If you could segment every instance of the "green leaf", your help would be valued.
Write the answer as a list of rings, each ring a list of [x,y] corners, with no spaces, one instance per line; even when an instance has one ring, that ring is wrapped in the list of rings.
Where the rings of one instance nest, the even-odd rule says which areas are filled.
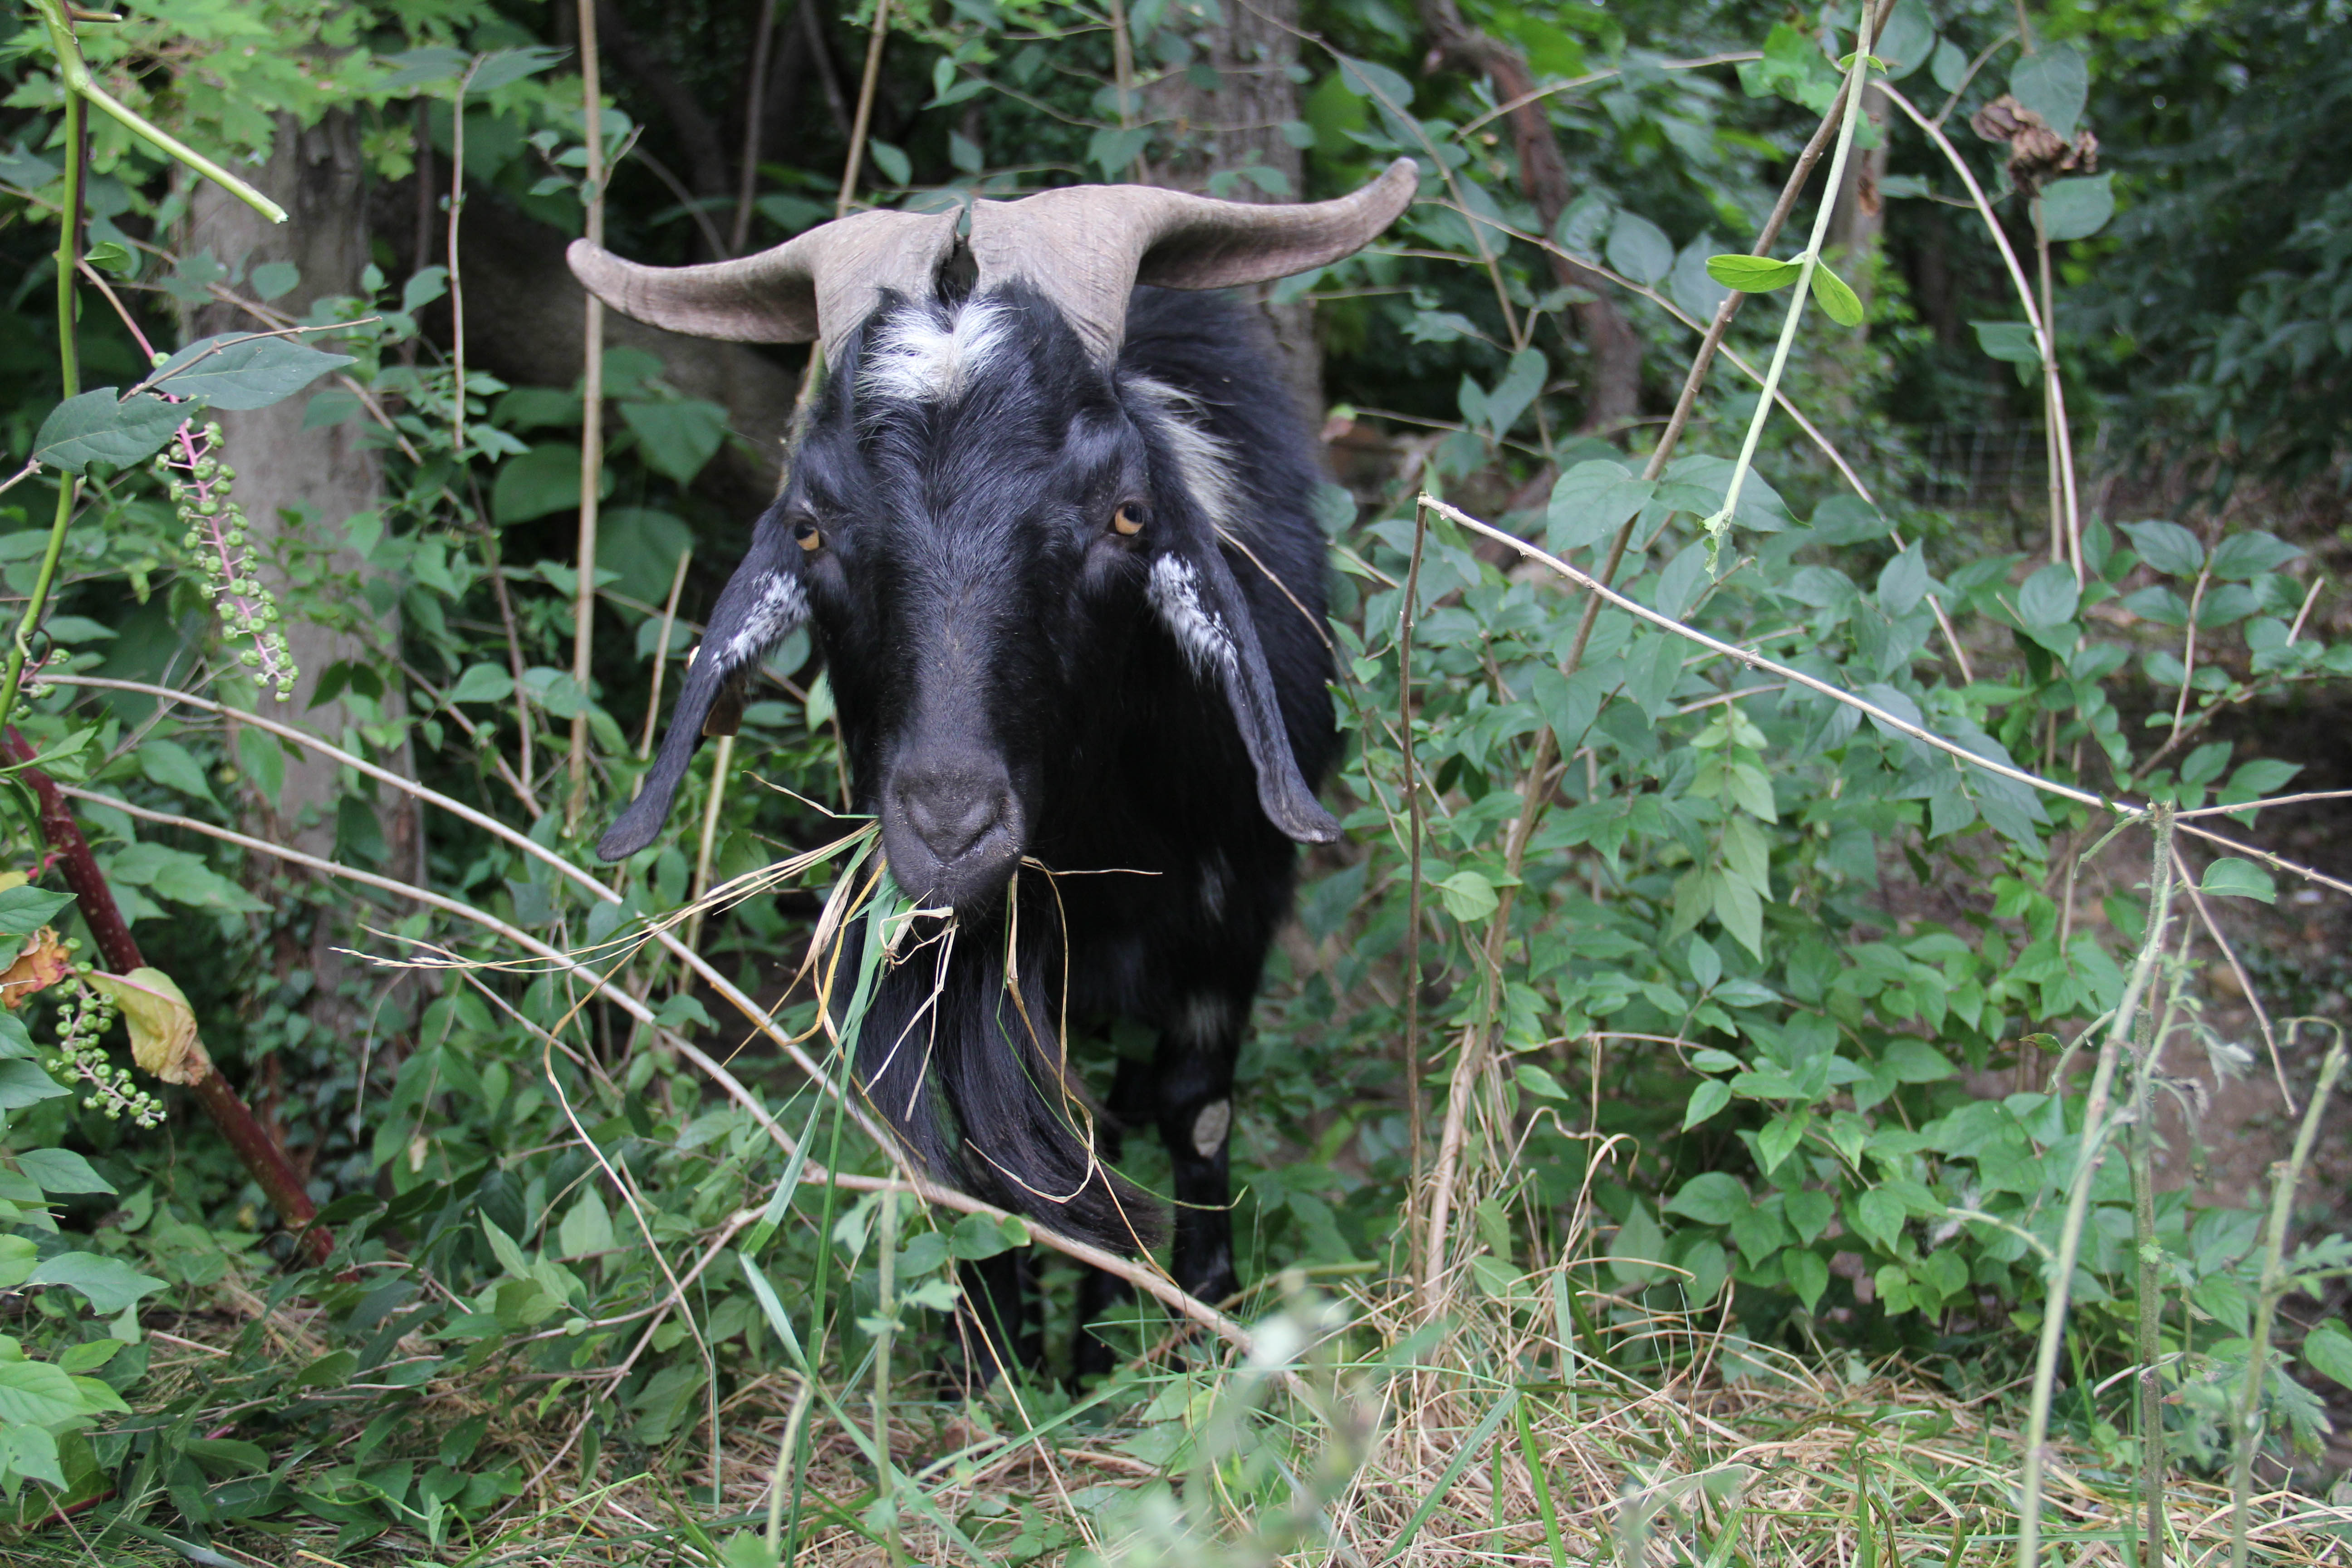
[[[115,388],[103,388],[68,399],[56,406],[44,421],[35,439],[34,460],[75,474],[83,473],[93,460],[124,468],[150,458],[195,410],[143,392],[118,403]]]
[[[2071,624],[2080,605],[2080,589],[2071,568],[2052,563],[2034,573],[2019,589],[2017,607],[2021,621],[2030,628],[2046,630]]]
[[[2155,571],[2179,577],[2194,578],[2206,563],[2206,551],[2200,540],[2189,530],[2170,521],[2154,520],[2119,523],[2144,561]]]
[[[1683,1122],[1685,1131],[1701,1124],[1717,1113],[1730,1101],[1731,1091],[1727,1082],[1716,1079],[1702,1079],[1694,1090],[1688,1102]]]
[[[1865,317],[1864,309],[1858,296],[1825,262],[1816,260],[1810,285],[1814,300],[1836,323],[1850,328],[1862,326]]]
[[[1749,1195],[1736,1177],[1722,1172],[1707,1172],[1693,1177],[1664,1205],[1666,1212],[1682,1215],[1705,1224],[1728,1226],[1752,1207]]]
[[[689,485],[718,450],[727,430],[727,409],[717,404],[692,398],[672,402],[620,404],[619,408],[625,424],[637,435],[647,465],[682,487]]]
[[[1619,1285],[1636,1286],[1652,1283],[1663,1277],[1666,1248],[1664,1233],[1644,1205],[1637,1198],[1626,1220],[1609,1245],[1609,1268]]]
[[[581,448],[571,443],[554,442],[533,446],[529,451],[507,460],[499,468],[491,497],[493,520],[502,526],[578,508],[581,501],[580,474],[582,459]]]
[[[26,884],[0,889],[0,937],[26,937],[51,922],[72,899],[72,894],[56,892]]]
[[[136,755],[142,773],[150,782],[198,800],[217,804],[204,770],[184,745],[167,739],[150,738],[139,746]]]
[[[1742,254],[1719,254],[1707,258],[1706,265],[1706,275],[1726,287],[1743,292],[1759,293],[1772,291],[1793,284],[1801,274],[1801,262],[1784,261]]]
[[[517,1243],[485,1215],[479,1217],[481,1228],[499,1264],[510,1275],[527,1279],[530,1272],[529,1262]]]
[[[1815,1309],[1828,1284],[1830,1274],[1826,1261],[1810,1248],[1790,1248],[1781,1254],[1784,1276],[1790,1288],[1809,1312]]]
[[[1434,884],[1449,913],[1457,921],[1467,923],[1482,920],[1493,914],[1499,906],[1499,897],[1493,883],[1475,870],[1463,869]]]
[[[2038,114],[2053,132],[2062,140],[2072,140],[2087,97],[2090,76],[2084,57],[2069,45],[2047,45],[2021,58],[2011,71],[2009,91],[2026,108]]]
[[[81,1154],[59,1148],[36,1148],[19,1152],[15,1157],[21,1173],[48,1194],[113,1194],[118,1190],[97,1173]]]
[[[876,167],[894,185],[904,187],[911,182],[911,163],[907,154],[894,144],[876,139],[868,139],[867,152]]]
[[[2324,1321],[2305,1339],[2302,1348],[2303,1358],[2310,1367],[2341,1384],[2352,1387],[2352,1333],[2339,1319]]]
[[[2026,366],[2040,366],[2042,357],[2032,327],[2026,321],[1971,321],[1983,352],[1996,360]]]
[[[2207,895],[2252,898],[2267,904],[2276,902],[2277,890],[2271,875],[2258,865],[2240,858],[2223,857],[2207,867],[2200,889]]]
[[[483,56],[473,68],[469,92],[489,93],[553,67],[569,57],[571,50],[551,46],[525,46],[499,48]]]
[[[1516,1068],[1515,1079],[1523,1089],[1542,1099],[1566,1100],[1570,1097],[1549,1070],[1538,1065],[1522,1063]]]
[[[1620,212],[1611,230],[1606,254],[1609,267],[1637,283],[1647,287],[1664,278],[1673,267],[1675,252],[1672,241],[1657,225],[1631,212]]]
[[[0,1112],[16,1110],[43,1100],[66,1095],[71,1091],[58,1083],[34,1061],[19,1059],[0,1060]]]
[[[328,353],[287,337],[258,337],[246,333],[227,333],[203,339],[183,349],[149,376],[147,384],[175,397],[199,399],[218,409],[250,410],[270,405],[302,389],[322,374],[355,362],[352,356]]]
[[[2057,180],[2042,189],[2042,220],[2046,236],[2052,242],[2069,241],[2089,237],[2105,226],[2116,212],[2111,185],[2112,174]]]
[[[82,1390],[64,1370],[41,1361],[0,1362],[0,1425],[47,1426],[91,1413]]]
[[[573,1258],[612,1250],[615,1244],[615,1236],[609,1212],[593,1184],[583,1190],[580,1198],[566,1214],[559,1228],[559,1244],[562,1256]]]
[[[488,663],[478,663],[467,668],[446,696],[450,702],[497,702],[506,700],[513,692],[513,681],[508,671]]]
[[[66,1286],[82,1292],[93,1310],[105,1317],[120,1313],[144,1296],[165,1289],[165,1280],[141,1273],[121,1258],[89,1253],[68,1252],[47,1258],[32,1274],[27,1284]]]
[[[1625,465],[1604,458],[1580,462],[1564,472],[1554,486],[1548,510],[1548,542],[1553,552],[1563,553],[1601,541],[1638,513],[1653,496],[1654,483],[1635,479]]]
[[[2305,552],[2263,531],[2252,530],[2226,537],[2212,552],[2210,566],[2213,576],[2227,581],[2246,581],[2278,569]]]
[[[120,242],[109,240],[91,246],[82,258],[94,268],[121,277],[134,277],[140,267],[135,255]]]
[[[247,278],[248,286],[264,301],[273,300],[289,292],[300,283],[299,267],[283,260],[262,263],[252,268]]]

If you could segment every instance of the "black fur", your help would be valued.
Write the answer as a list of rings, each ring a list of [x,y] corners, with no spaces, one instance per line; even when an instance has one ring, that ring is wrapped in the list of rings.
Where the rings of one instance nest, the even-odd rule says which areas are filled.
[[[1313,514],[1315,449],[1247,315],[1220,297],[1137,289],[1115,372],[1097,366],[1051,305],[1018,289],[989,301],[1006,313],[1005,346],[944,399],[875,397],[860,376],[897,316],[944,308],[894,299],[852,340],[809,421],[785,492],[759,523],[751,552],[722,598],[648,788],[603,847],[625,855],[656,830],[710,703],[758,653],[759,605],[803,595],[836,694],[857,804],[883,818],[885,853],[912,894],[956,909],[956,922],[921,921],[878,986],[856,1053],[872,1100],[926,1165],[947,1180],[1065,1232],[1129,1254],[1157,1238],[1156,1207],[1107,1171],[1125,1129],[1155,1123],[1174,1163],[1173,1275],[1185,1289],[1213,1300],[1233,1291],[1226,1135],[1210,1108],[1230,1100],[1235,1057],[1269,942],[1291,900],[1296,837],[1327,839],[1338,830],[1310,797],[1337,752],[1323,627],[1326,553]],[[1065,1025],[1131,1018],[1160,1032],[1155,1060],[1125,1068],[1106,1115],[1087,1116],[1061,1065]],[[1152,572],[1192,588],[1233,652],[1199,668],[1153,605]],[[1217,540],[1212,500],[1184,483],[1181,418],[1222,448],[1227,528],[1248,553]],[[1121,504],[1145,512],[1132,538],[1110,525]]]

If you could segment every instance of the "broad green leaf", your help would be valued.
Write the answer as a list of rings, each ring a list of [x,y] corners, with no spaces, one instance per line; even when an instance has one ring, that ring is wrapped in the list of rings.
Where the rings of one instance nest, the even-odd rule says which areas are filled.
[[[139,746],[136,755],[142,772],[150,782],[198,800],[217,804],[204,769],[186,748],[174,741],[152,737]]]
[[[1926,62],[1938,45],[1934,23],[1923,0],[1899,0],[1873,43],[1874,52],[1885,61],[1889,79],[1900,79]]]
[[[85,1252],[68,1252],[47,1258],[34,1271],[27,1284],[68,1286],[86,1296],[92,1310],[103,1317],[116,1315],[143,1297],[164,1289],[166,1281],[140,1272],[121,1258]]]
[[[2206,551],[2201,542],[2191,531],[2168,521],[2125,521],[2119,525],[2142,558],[2155,571],[2183,578],[2194,578],[2206,563]]]
[[[1673,267],[1676,248],[1660,226],[1632,212],[1620,212],[1611,230],[1606,254],[1609,267],[1643,287],[1654,284],[1664,278]]]
[[[0,1059],[0,1113],[69,1094],[68,1088],[58,1084],[35,1061],[23,1059]]]
[[[1474,870],[1463,869],[1434,884],[1449,913],[1457,921],[1467,923],[1482,920],[1493,914],[1499,906],[1499,896],[1490,879]]]
[[[1811,286],[1814,300],[1837,324],[1851,328],[1862,325],[1865,318],[1864,309],[1858,296],[1825,262],[1817,261],[1812,273]]]
[[[1664,1205],[1666,1212],[1682,1215],[1705,1224],[1729,1226],[1752,1206],[1748,1194],[1735,1176],[1720,1172],[1706,1172],[1693,1177]]]
[[[1809,1312],[1814,1310],[1827,1287],[1830,1276],[1826,1261],[1809,1248],[1790,1248],[1781,1254],[1784,1275],[1791,1289]]]
[[[71,1420],[91,1412],[81,1389],[66,1372],[51,1363],[31,1361],[0,1363],[0,1425],[47,1426],[58,1422]]]
[[[1835,1213],[1835,1201],[1828,1193],[1813,1189],[1806,1189],[1786,1194],[1783,1209],[1785,1218],[1801,1240],[1809,1244],[1823,1232]]]
[[[2042,221],[2047,237],[2053,242],[2084,239],[2098,232],[2112,218],[2116,205],[2111,187],[2112,174],[2055,180],[2042,190]]]
[[[0,937],[26,937],[55,920],[65,906],[72,901],[73,895],[22,884],[0,889]]]
[[[614,1231],[608,1211],[596,1187],[591,1183],[565,1215],[559,1228],[559,1244],[562,1256],[575,1258],[609,1251],[615,1244]]]
[[[1706,260],[1706,275],[1728,288],[1747,293],[1769,292],[1793,284],[1801,274],[1801,263],[1741,254],[1718,254]]]
[[[70,398],[56,406],[44,421],[35,439],[34,460],[75,474],[85,473],[89,463],[99,460],[121,469],[152,456],[195,410],[143,392],[119,402],[114,388],[103,388]]]
[[[446,694],[447,700],[454,702],[499,702],[510,698],[514,684],[509,672],[488,663],[478,663],[468,667]]]
[[[1566,1100],[1570,1096],[1550,1072],[1543,1067],[1530,1063],[1521,1063],[1515,1070],[1516,1080],[1523,1089],[1542,1099]]]
[[[174,397],[198,399],[218,409],[250,410],[270,405],[302,389],[321,375],[355,362],[352,356],[328,353],[287,337],[261,337],[247,333],[226,333],[203,339],[180,351],[148,377],[148,385]]]
[[[15,1157],[20,1172],[48,1194],[113,1194],[117,1189],[100,1175],[81,1154],[59,1148],[35,1148],[19,1152]]]
[[[2032,325],[2028,322],[1976,321],[1971,322],[1982,350],[1991,357],[2008,363],[2028,366],[2040,366],[2041,353]]]
[[[1643,1203],[1636,1199],[1626,1220],[1608,1245],[1609,1268],[1619,1285],[1638,1286],[1654,1282],[1663,1277],[1666,1252],[1664,1234]]]
[[[2080,589],[2071,568],[2053,563],[2035,572],[2019,589],[2017,603],[2019,617],[2027,627],[2046,630],[2072,623],[2080,604]]]
[[[619,409],[625,423],[637,436],[647,465],[682,487],[690,484],[719,449],[727,430],[727,410],[719,405],[700,400],[688,399],[672,402],[620,404]]]
[[[2251,898],[2265,903],[2275,903],[2277,896],[2276,885],[2268,871],[2252,862],[2233,858],[2215,859],[2207,868],[2200,884],[2200,891],[2208,895]]]
[[[1731,1091],[1727,1083],[1718,1079],[1706,1079],[1701,1080],[1693,1091],[1687,1105],[1683,1121],[1683,1128],[1686,1131],[1706,1121],[1721,1110],[1731,1100]]]
[[[2009,84],[2010,91],[2026,109],[2035,112],[2061,140],[2072,140],[2088,93],[2089,75],[2084,58],[2072,46],[2045,44],[2033,53],[2023,55],[2012,69]]]
[[[1580,462],[1564,472],[1554,486],[1548,510],[1548,542],[1554,552],[1562,553],[1600,542],[1638,513],[1653,496],[1654,483],[1634,478],[1624,465],[1606,458]]]
[[[867,144],[867,153],[875,166],[891,184],[903,187],[910,183],[912,174],[910,160],[905,152],[892,143],[869,138]]]
[[[502,526],[578,508],[581,499],[580,476],[582,458],[579,447],[571,443],[556,442],[539,445],[502,464],[493,487],[491,501],[494,521]],[[612,475],[609,468],[600,482],[600,493],[609,489]]]
[[[2326,1320],[2305,1338],[2302,1348],[2304,1361],[2315,1370],[2341,1384],[2352,1387],[2352,1333],[2340,1320]]]
[[[2252,530],[2226,537],[2212,552],[2210,564],[2213,576],[2225,581],[2245,581],[2278,569],[2305,552],[2263,531]]]
[[[483,56],[472,68],[468,92],[478,93],[492,92],[549,68],[569,58],[571,50],[551,46],[523,46],[498,49]]]

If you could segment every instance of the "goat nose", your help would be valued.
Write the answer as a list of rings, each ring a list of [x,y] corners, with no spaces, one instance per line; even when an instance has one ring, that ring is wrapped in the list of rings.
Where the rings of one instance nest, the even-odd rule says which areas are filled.
[[[1007,794],[1003,783],[960,769],[937,772],[904,783],[899,793],[908,824],[942,865],[959,859],[1004,817]]]

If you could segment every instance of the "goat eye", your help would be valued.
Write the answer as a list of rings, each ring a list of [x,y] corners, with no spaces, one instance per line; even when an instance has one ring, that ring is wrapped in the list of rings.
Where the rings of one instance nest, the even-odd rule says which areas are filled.
[[[1148,508],[1138,502],[1123,502],[1115,510],[1111,524],[1115,531],[1123,536],[1134,536],[1141,531],[1149,519]]]
[[[815,552],[824,543],[823,531],[813,522],[804,519],[795,522],[793,526],[793,536],[804,552]]]

